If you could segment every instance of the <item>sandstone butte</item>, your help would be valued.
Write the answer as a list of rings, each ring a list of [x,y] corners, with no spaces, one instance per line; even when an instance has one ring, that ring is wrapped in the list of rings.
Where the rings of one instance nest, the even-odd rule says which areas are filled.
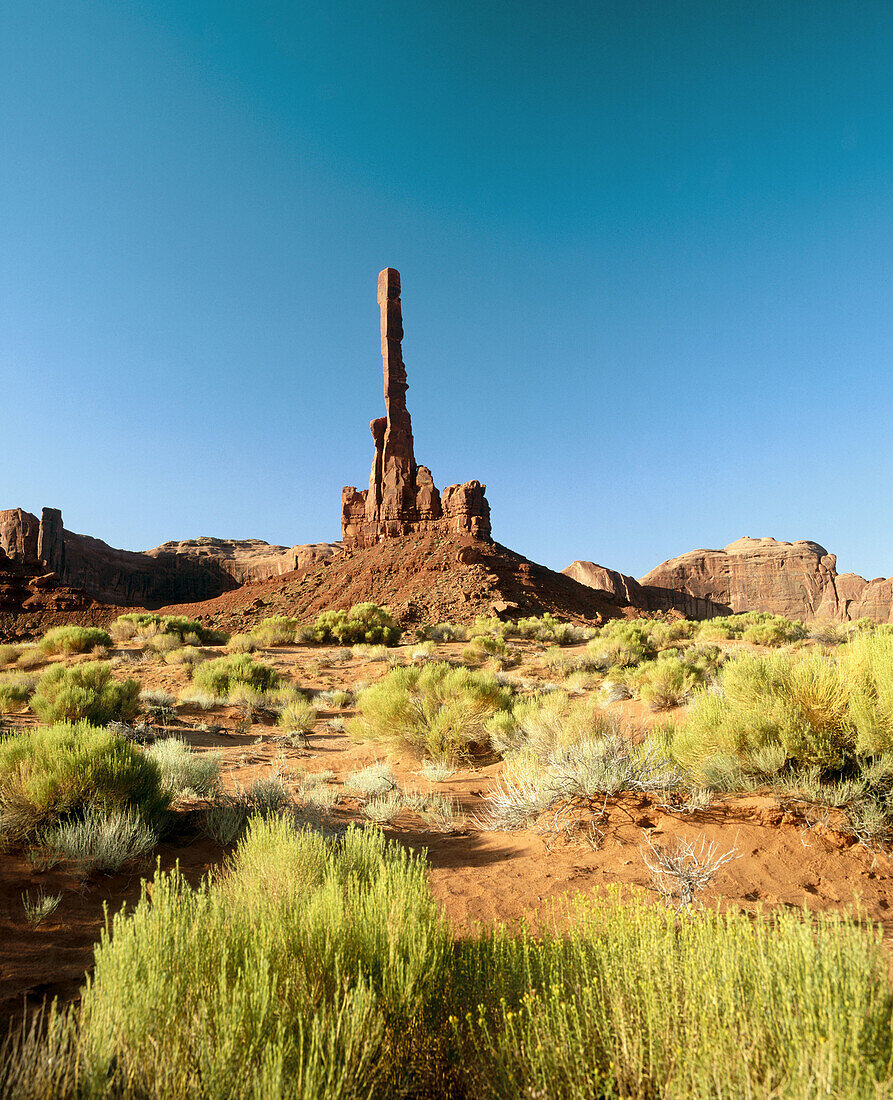
[[[766,611],[804,620],[852,621],[866,616],[882,623],[893,622],[893,579],[878,578],[870,581],[851,573],[837,574],[836,557],[814,541],[781,542],[774,539],[743,537],[720,550],[698,549],[665,562],[638,580],[587,561],[575,561],[562,572],[610,598],[647,611],[674,610],[695,619],[753,610]]]
[[[453,618],[463,622],[480,613],[510,615],[549,612],[579,620],[641,612],[676,612],[695,619],[747,610],[766,610],[797,618],[850,620],[866,616],[885,622],[893,621],[893,579],[872,580],[836,572],[836,559],[816,543],[744,538],[721,550],[697,550],[664,563],[639,580],[587,561],[575,561],[559,575],[493,542],[485,484],[475,480],[438,490],[429,469],[416,463],[411,420],[406,401],[407,377],[402,352],[403,326],[400,272],[388,267],[378,275],[378,293],[386,415],[370,421],[374,452],[368,490],[347,486],[342,490],[340,542],[278,546],[258,540],[193,539],[166,543],[145,552],[118,550],[98,539],[65,530],[59,509],[44,508],[40,518],[18,507],[0,512],[0,636],[34,633],[60,621],[105,622],[125,608],[182,609],[236,629],[256,615],[276,613],[303,615],[368,599],[387,604],[407,623]]]

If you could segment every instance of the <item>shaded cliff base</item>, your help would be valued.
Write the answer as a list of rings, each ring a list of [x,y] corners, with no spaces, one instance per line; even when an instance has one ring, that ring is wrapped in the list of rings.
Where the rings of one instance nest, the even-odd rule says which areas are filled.
[[[699,549],[669,560],[638,580],[589,561],[574,561],[562,573],[593,588],[602,597],[649,612],[674,610],[693,620],[754,610],[772,612],[792,619],[852,621],[865,617],[884,623],[893,622],[893,578],[878,578],[870,581],[853,573],[837,574],[836,557],[817,543],[806,540],[791,542],[744,537],[720,550]]]

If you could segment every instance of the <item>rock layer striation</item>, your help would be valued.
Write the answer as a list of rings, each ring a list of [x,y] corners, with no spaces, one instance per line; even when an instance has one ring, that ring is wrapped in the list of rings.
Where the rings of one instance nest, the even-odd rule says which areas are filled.
[[[402,353],[403,330],[400,274],[394,268],[386,268],[379,274],[378,291],[386,416],[372,420],[370,425],[374,446],[374,454],[368,490],[361,490],[349,485],[342,490],[342,541],[346,549],[371,547],[384,539],[441,531],[487,541],[491,534],[489,505],[485,495],[486,486],[475,480],[463,484],[447,486],[440,494],[428,468],[416,464],[411,419],[406,403],[407,379]]]

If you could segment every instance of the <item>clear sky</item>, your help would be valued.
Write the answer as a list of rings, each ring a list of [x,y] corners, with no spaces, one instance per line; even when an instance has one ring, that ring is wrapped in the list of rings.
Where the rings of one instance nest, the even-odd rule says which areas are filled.
[[[196,535],[256,537],[287,544],[338,538],[341,485],[367,483],[372,447],[367,421],[383,412],[376,289],[379,268],[400,268],[415,452],[441,485],[476,477],[487,483],[496,539],[553,568],[587,558],[638,576],[670,556],[749,535],[815,539],[837,555],[839,568],[872,576],[893,574],[893,305],[893,4],[886,0],[613,0],[405,0],[305,3],[294,0],[8,0],[0,11],[0,390],[3,411],[1,507],[61,506],[67,527],[133,550]]]

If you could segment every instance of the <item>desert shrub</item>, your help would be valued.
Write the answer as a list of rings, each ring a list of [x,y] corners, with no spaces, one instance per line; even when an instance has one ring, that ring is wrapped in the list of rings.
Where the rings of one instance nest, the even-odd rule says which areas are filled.
[[[311,629],[313,640],[321,644],[335,644],[346,646],[362,643],[392,646],[399,643],[402,629],[393,619],[386,608],[368,602],[354,605],[347,611],[340,610],[323,612],[316,619]]]
[[[447,642],[464,641],[468,638],[468,629],[463,625],[444,622],[439,624],[422,627],[416,631],[419,641]]]
[[[615,728],[603,732],[596,732],[583,739],[569,740],[541,756],[532,750],[520,752],[511,758],[499,783],[495,785],[488,799],[491,820],[495,827],[510,829],[527,826],[544,813],[570,801],[592,804],[625,791],[673,790],[683,785],[686,777],[673,762],[660,738],[635,743]]]
[[[70,654],[87,652],[98,646],[111,646],[112,639],[108,632],[98,628],[73,625],[64,625],[52,629],[45,634],[38,644],[42,653],[47,655],[59,653]]]
[[[166,664],[173,665],[183,665],[190,669],[203,662],[207,659],[203,651],[195,646],[191,645],[185,645],[164,654],[164,660]]]
[[[23,651],[21,647],[9,644],[0,644],[0,665],[8,665],[14,663],[21,655]]]
[[[252,653],[263,647],[262,644],[254,635],[248,633],[238,633],[231,636],[225,647],[229,653]]]
[[[384,761],[379,761],[346,776],[344,783],[347,788],[367,798],[380,797],[396,790],[398,785],[393,768],[390,764]]]
[[[315,696],[316,701],[325,706],[340,710],[350,707],[353,702],[353,696],[351,692],[344,690],[337,689],[335,690],[317,692]]]
[[[46,657],[41,651],[38,645],[23,650],[16,662],[16,667],[20,669],[27,670],[42,666],[47,663]]]
[[[158,842],[157,834],[136,809],[129,807],[114,810],[92,805],[84,810],[82,815],[71,817],[41,832],[37,841],[50,858],[70,860],[78,864],[84,875],[96,870],[108,873],[117,871],[126,864],[150,852]]]
[[[145,753],[158,768],[164,790],[173,797],[189,791],[202,796],[212,795],[218,790],[220,783],[221,754],[214,752],[195,753],[183,740],[172,737],[156,741]]]
[[[173,710],[176,705],[176,700],[174,696],[168,692],[162,689],[145,689],[140,692],[139,697],[140,703],[144,708],[152,710],[164,711]]]
[[[385,795],[369,798],[362,806],[360,811],[363,816],[372,823],[378,825],[386,825],[404,809],[403,799],[398,790]]]
[[[406,1095],[494,1100],[546,1097],[565,1100],[629,1096],[699,1100],[714,1097],[841,1098],[886,1097],[893,1084],[893,1004],[882,932],[847,917],[782,910],[765,915],[709,910],[692,920],[612,891],[605,898],[576,897],[548,913],[541,925],[489,925],[454,939],[432,899],[423,860],[386,841],[378,830],[350,828],[337,843],[277,818],[252,822],[224,871],[191,888],[180,871],[158,872],[133,910],[111,916],[79,1004],[16,1032],[0,1060],[0,1094],[12,1099],[97,1097],[281,1097],[290,1100],[349,1100]]]
[[[820,1094],[851,1099],[885,1092],[891,1079],[890,994],[879,932],[861,933],[854,922],[834,916],[812,918],[797,911],[753,919],[749,914],[709,912],[682,922],[671,912],[643,904],[622,904],[616,894],[603,900],[577,899],[560,908],[563,934],[495,928],[466,943],[457,963],[479,1004],[468,1016],[452,1013],[460,1047],[457,1058],[467,1070],[466,1093],[478,1100],[505,1100],[509,1097],[545,1097],[578,1100],[606,1096],[642,1096],[694,1100],[710,1097],[784,1097],[788,1100],[810,1100]]]
[[[29,706],[43,722],[49,723],[85,721],[97,727],[114,720],[129,722],[139,711],[139,682],[132,679],[117,681],[113,679],[110,664],[102,662],[91,662],[75,666],[53,665],[40,678]]]
[[[205,626],[184,616],[170,615],[160,615],[143,612],[132,612],[120,616],[110,628],[118,640],[125,640],[129,637],[141,636],[146,637],[165,633],[178,635],[181,641],[209,645],[225,644],[227,638],[226,633]],[[189,635],[195,636],[190,640]]]
[[[497,634],[482,634],[472,636],[471,641],[462,649],[462,659],[469,667],[477,668],[490,658],[503,658],[507,657],[508,649],[504,637]]]
[[[505,639],[516,635],[518,631],[516,624],[511,621],[504,621],[495,616],[477,616],[468,631],[468,635],[470,639],[480,636],[493,636]]]
[[[157,824],[170,801],[162,786],[159,768],[143,752],[119,736],[106,730],[79,723],[32,729],[0,741],[0,809],[5,825],[17,836],[27,836],[65,816],[82,814],[91,804],[109,810],[117,810],[132,806],[151,824]]]
[[[0,677],[0,714],[10,713],[20,709],[31,698],[39,680],[36,676],[23,673],[17,674],[10,674]]]
[[[299,626],[298,620],[281,615],[268,617],[251,628],[251,635],[262,647],[273,647],[293,644],[296,639],[296,633]]]
[[[539,758],[544,759],[557,748],[611,732],[614,727],[610,719],[592,702],[568,697],[567,692],[557,691],[549,694],[514,698],[510,707],[496,712],[485,727],[492,748],[502,755],[508,757],[521,752],[531,752]]]
[[[621,668],[634,666],[645,660],[654,659],[657,651],[651,639],[651,624],[649,620],[614,620],[601,629],[599,635],[588,643],[587,654],[591,667],[603,670],[613,667]]]
[[[131,913],[115,915],[97,950],[95,971],[65,1034],[66,1050],[78,1067],[78,1081],[102,1082],[92,1095],[231,1097],[264,1096],[307,1100],[396,1095],[406,1079],[419,1078],[432,1052],[442,1045],[425,1021],[441,1018],[450,935],[428,888],[424,861],[385,841],[378,830],[350,829],[336,845],[308,829],[298,833],[286,820],[252,821],[223,873],[193,889],[178,871],[157,874]],[[60,1049],[27,1076],[30,1088],[44,1067],[59,1082]],[[13,1092],[7,1070],[5,1093]],[[65,1096],[57,1085],[48,1094]]]
[[[148,640],[149,648],[162,655],[166,655],[182,647],[183,643],[179,634],[172,632],[166,632],[154,635]]]
[[[822,772],[840,771],[857,752],[880,752],[893,743],[893,648],[867,634],[850,651],[847,645],[837,651],[847,657],[836,660],[811,650],[797,655],[743,656],[727,663],[719,677],[719,693],[698,693],[674,741],[674,752],[683,763],[697,768],[714,755],[732,756],[746,769],[755,753],[769,746],[780,745],[793,765],[818,768]]]
[[[663,710],[678,706],[685,701],[696,687],[712,679],[725,659],[725,654],[717,646],[699,645],[683,651],[673,650],[660,653],[655,660],[643,663],[635,672],[631,682],[637,689],[641,698],[656,710]]]
[[[848,712],[854,731],[857,753],[874,756],[893,750],[893,634],[883,631],[854,633],[846,644],[836,651],[836,660],[849,691]]]
[[[283,813],[290,806],[291,800],[287,787],[280,776],[276,775],[254,779],[242,796],[249,815],[256,815],[263,819]]]
[[[749,627],[742,633],[742,638],[745,642],[770,647],[786,645],[806,637],[808,631],[801,621],[791,621],[781,616],[771,616]]]
[[[398,749],[407,749],[438,761],[456,762],[473,756],[477,750],[489,748],[486,725],[495,712],[509,708],[511,695],[492,675],[433,662],[420,666],[410,666],[396,669],[365,691],[357,701],[359,715],[348,723],[348,731],[354,738],[380,740]]]
[[[258,692],[264,692],[276,687],[280,679],[278,673],[270,666],[254,660],[249,654],[233,654],[204,662],[193,669],[193,684],[198,691],[217,697],[228,696],[238,686],[246,687]]]
[[[695,622],[683,619],[668,621],[650,620],[649,638],[651,645],[659,652],[678,642],[692,638],[697,627]]]
[[[826,620],[813,622],[808,630],[808,637],[822,645],[831,646],[836,646],[845,642],[850,634],[845,624]]]
[[[540,642],[563,646],[580,642],[591,636],[592,632],[586,628],[570,623],[560,621],[547,612],[540,617],[532,617],[519,619],[516,624],[516,632],[519,637],[532,639]]]
[[[296,695],[285,702],[278,716],[278,725],[289,732],[307,735],[312,730],[317,717],[316,709],[301,695]]]

